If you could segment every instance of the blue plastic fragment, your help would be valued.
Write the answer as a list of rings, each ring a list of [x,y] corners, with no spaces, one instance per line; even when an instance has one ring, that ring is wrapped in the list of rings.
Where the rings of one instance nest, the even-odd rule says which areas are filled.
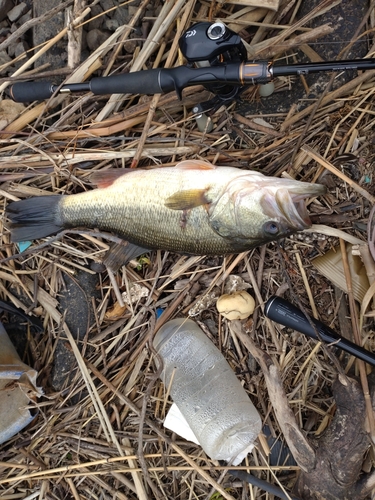
[[[159,308],[156,309],[156,316],[158,320],[164,311],[164,309],[159,307]]]
[[[32,242],[30,241],[26,241],[22,242],[19,242],[17,243],[20,254],[21,253],[31,246]]]

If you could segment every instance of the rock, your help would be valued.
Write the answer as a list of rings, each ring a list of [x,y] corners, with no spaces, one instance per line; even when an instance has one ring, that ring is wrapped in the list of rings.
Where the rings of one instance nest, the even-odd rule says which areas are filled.
[[[18,23],[12,23],[10,29],[10,33],[15,33],[13,32],[17,31],[18,27]]]
[[[32,19],[32,11],[30,10],[28,10],[25,14],[18,19],[18,24],[21,26],[28,21]]]
[[[7,49],[7,53],[12,60],[15,56],[15,44],[10,44],[12,45],[9,45]]]
[[[9,63],[12,59],[5,50],[0,52],[0,66],[2,67],[4,64]],[[5,69],[1,72],[0,73],[1,75],[6,74],[7,70]]]
[[[12,0],[0,0],[0,21],[2,21],[6,18],[9,11],[13,8],[13,4]]]
[[[106,31],[107,32],[97,29],[93,29],[95,30],[90,30],[87,34],[87,42],[88,48],[92,51],[96,50],[101,44],[105,42],[106,39],[110,36],[110,32]]]
[[[106,19],[104,23],[104,28],[112,32],[116,31],[116,30],[119,26],[119,24],[117,20],[113,19]]]
[[[129,23],[130,18],[129,15],[129,11],[127,7],[128,6],[123,6],[116,9],[113,14],[113,19],[114,19],[118,22],[119,26],[122,26]]]
[[[0,27],[0,37],[7,37],[10,33],[10,28],[8,27]]]
[[[131,6],[130,4],[128,8],[129,16],[131,18],[137,13],[138,9],[138,7],[137,7],[132,4]]]
[[[123,46],[125,51],[128,53],[133,54],[135,49],[137,45],[137,41],[135,40],[131,40],[131,39],[125,41]]]
[[[15,57],[17,57],[19,56],[28,50],[29,50],[30,47],[28,45],[26,41],[22,40],[15,45],[15,52],[14,50]],[[22,65],[24,62],[25,61],[22,61]]]
[[[99,299],[98,282],[98,276],[89,274],[84,271],[79,270],[73,278],[68,274],[63,273],[63,279],[65,285],[59,294],[59,308],[62,314],[65,314],[65,321],[72,334],[74,339],[82,341],[85,337],[89,328],[95,321],[92,305],[92,298]],[[64,339],[60,338],[55,349],[51,377],[52,386],[57,390],[60,390],[71,382],[76,373],[77,367],[77,361],[68,342]],[[76,396],[74,401],[78,402],[80,396]]]
[[[100,29],[103,23],[103,16],[100,16],[95,19],[91,20],[88,24],[88,31],[95,29]],[[103,13],[103,10],[99,4],[92,6],[91,11],[91,17],[94,18],[99,15]]]
[[[65,12],[60,12],[44,23],[38,23],[33,29],[33,46],[37,46],[51,39],[63,30],[65,24],[64,20]],[[67,45],[67,40],[66,37],[59,41],[49,50],[38,58],[33,66],[38,67],[46,63],[50,63],[50,69],[55,69],[63,67],[66,65],[67,57],[66,49]],[[61,4],[61,0],[33,0],[33,9],[34,17],[39,17],[51,9]]]
[[[17,21],[21,16],[27,12],[28,8],[28,7],[25,2],[21,2],[8,12],[7,16],[10,21],[13,22]]]
[[[100,2],[99,2],[104,11],[106,11],[114,7],[117,4],[113,1],[115,0],[100,0]]]

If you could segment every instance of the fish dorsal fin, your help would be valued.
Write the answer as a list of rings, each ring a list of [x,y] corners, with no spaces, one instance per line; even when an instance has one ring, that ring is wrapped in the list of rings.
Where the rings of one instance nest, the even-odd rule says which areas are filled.
[[[173,210],[188,210],[209,203],[209,201],[206,196],[207,189],[192,189],[186,190],[179,191],[173,194],[173,195],[166,199],[165,204],[166,207]]]
[[[90,175],[90,182],[99,188],[104,188],[109,186],[113,184],[116,180],[124,175],[134,171],[137,169],[127,168],[121,168],[117,169],[112,169],[97,171]]]
[[[212,170],[217,168],[217,167],[208,162],[201,160],[184,160],[176,165],[175,168],[177,168],[185,170]]]

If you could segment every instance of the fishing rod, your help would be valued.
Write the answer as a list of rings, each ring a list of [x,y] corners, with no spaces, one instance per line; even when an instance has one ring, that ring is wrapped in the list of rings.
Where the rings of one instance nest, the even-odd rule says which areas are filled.
[[[15,102],[28,102],[47,99],[56,94],[83,92],[91,91],[94,95],[117,94],[155,94],[175,91],[180,100],[184,88],[200,84],[216,96],[212,99],[199,105],[193,112],[204,112],[213,108],[217,109],[221,104],[233,101],[246,86],[270,83],[275,78],[280,76],[303,75],[320,72],[375,69],[375,58],[285,65],[277,65],[270,61],[248,61],[246,49],[240,36],[231,30],[221,22],[201,22],[194,25],[182,35],[179,41],[179,48],[189,64],[171,68],[160,68],[103,77],[96,77],[85,83],[80,83],[57,85],[45,81],[16,83],[10,87],[10,95]]]

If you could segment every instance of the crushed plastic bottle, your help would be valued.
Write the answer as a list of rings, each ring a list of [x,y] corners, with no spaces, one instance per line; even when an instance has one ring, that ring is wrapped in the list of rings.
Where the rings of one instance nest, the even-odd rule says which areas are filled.
[[[186,420],[202,448],[210,458],[238,464],[252,448],[254,442],[261,430],[261,418],[241,384],[222,354],[193,320],[179,318],[168,322],[159,330],[154,339],[154,346],[164,362],[161,378],[167,388],[171,382],[170,395]]]

